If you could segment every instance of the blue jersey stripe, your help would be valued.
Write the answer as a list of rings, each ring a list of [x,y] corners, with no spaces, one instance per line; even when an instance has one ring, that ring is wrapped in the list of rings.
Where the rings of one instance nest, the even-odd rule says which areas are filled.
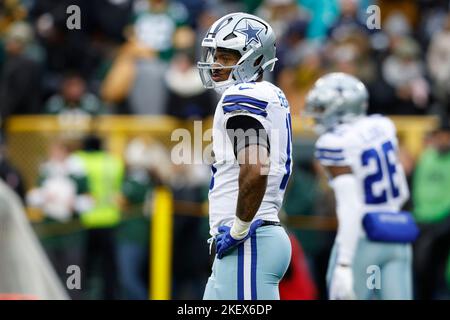
[[[212,190],[214,186],[214,176],[217,171],[217,169],[213,166],[215,165],[211,165],[211,169],[212,173],[209,189],[210,190]]]
[[[325,160],[336,161],[336,162],[340,161],[344,161],[346,159],[343,157],[334,157],[322,155],[317,155],[316,158],[320,160]]]
[[[322,148],[317,148],[316,150],[319,152],[323,152],[338,153],[342,153],[343,151],[343,149],[338,149]]]
[[[237,283],[237,299],[240,300],[244,300],[244,247],[242,244],[238,246],[238,264]]]
[[[251,240],[251,299],[253,300],[257,300],[257,244],[256,233],[252,235]]]
[[[290,169],[291,161],[291,118],[289,113],[287,118],[286,118],[287,138],[287,147],[286,152],[288,157],[285,166],[286,170],[286,174],[284,175],[280,185],[280,189],[284,190],[286,187],[290,175],[291,167]]]
[[[267,117],[267,112],[259,109],[246,106],[237,104],[235,104],[231,105],[223,106],[223,109],[225,113],[228,113],[233,111],[244,110],[254,114],[259,115],[266,117]]]
[[[264,109],[268,106],[268,102],[257,99],[249,96],[241,95],[229,95],[224,97],[223,102],[224,103],[244,103],[252,105],[259,108]]]

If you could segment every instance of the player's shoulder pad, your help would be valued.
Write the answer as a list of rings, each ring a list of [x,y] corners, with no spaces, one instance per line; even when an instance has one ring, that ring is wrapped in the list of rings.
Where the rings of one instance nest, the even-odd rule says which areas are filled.
[[[328,132],[320,136],[315,145],[315,156],[320,162],[322,164],[326,166],[347,166],[349,165],[347,156],[349,144],[347,140],[341,135],[332,132]]]
[[[379,114],[374,114],[369,117],[374,121],[378,121],[383,128],[389,132],[395,135],[396,133],[396,127],[393,121],[389,118],[383,115]]]
[[[230,113],[245,113],[267,117],[267,108],[269,104],[270,98],[268,94],[260,84],[256,82],[244,83],[236,84],[228,88],[223,94],[221,105],[225,114]]]

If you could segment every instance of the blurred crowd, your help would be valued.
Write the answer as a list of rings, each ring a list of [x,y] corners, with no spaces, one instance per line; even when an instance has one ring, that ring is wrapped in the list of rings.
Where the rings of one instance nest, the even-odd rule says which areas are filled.
[[[228,12],[243,11],[256,14],[269,22],[277,35],[277,63],[273,74],[266,75],[285,91],[294,115],[301,114],[306,94],[316,79],[327,72],[340,71],[355,75],[365,83],[370,93],[369,112],[393,115],[438,115],[442,126],[427,138],[425,152],[416,160],[406,153],[402,155],[412,190],[412,199],[407,205],[422,225],[422,236],[416,244],[415,278],[418,298],[448,297],[450,282],[449,242],[450,228],[450,199],[446,193],[450,188],[450,27],[450,2],[445,0],[186,0],[3,0],[0,9],[0,125],[3,138],[8,139],[4,124],[13,115],[36,114],[58,115],[67,119],[89,119],[104,114],[170,115],[183,120],[207,118],[213,114],[219,96],[203,88],[196,66],[200,51],[201,39],[214,21]],[[200,299],[209,271],[206,241],[208,231],[207,220],[202,214],[207,195],[209,172],[203,167],[173,166],[168,158],[169,154],[163,145],[144,137],[131,140],[121,160],[112,156],[99,138],[92,136],[77,142],[56,139],[49,148],[48,157],[39,169],[39,178],[32,190],[26,190],[19,171],[10,163],[3,143],[0,152],[0,175],[21,197],[26,204],[43,212],[45,217],[41,224],[68,226],[63,234],[53,233],[41,238],[47,253],[61,279],[65,282],[67,265],[82,265],[87,275],[82,290],[69,292],[72,298],[146,299],[148,295],[149,245],[152,196],[159,185],[169,186],[176,201],[173,231],[173,299]],[[294,298],[325,298],[325,271],[335,231],[292,230],[293,250],[296,258],[287,274],[282,296]],[[296,141],[296,159],[283,213],[286,217],[300,215],[334,217],[333,198],[321,172],[313,161],[312,141]],[[80,20],[80,29],[68,29],[68,17]],[[66,11],[71,4],[80,7],[80,17],[71,17],[76,11]],[[288,290],[302,292],[301,296],[289,294]],[[75,220],[82,228],[72,228]]]
[[[370,113],[403,114],[437,114],[448,118],[450,83],[450,28],[449,3],[445,0],[377,0],[242,0],[105,0],[95,1],[7,0],[2,3],[0,15],[0,57],[1,73],[0,77],[1,115],[3,122],[11,115],[32,113],[89,115],[110,114],[167,114],[182,118],[202,118],[212,114],[217,96],[202,87],[196,68],[201,40],[209,26],[220,16],[233,11],[247,11],[266,19],[273,27],[277,36],[277,54],[279,61],[272,79],[286,92],[294,113],[300,113],[303,105],[304,95],[319,76],[329,71],[342,71],[359,76],[370,89]],[[66,11],[71,4],[80,7],[78,19],[80,29],[67,24],[77,18],[77,11]]]

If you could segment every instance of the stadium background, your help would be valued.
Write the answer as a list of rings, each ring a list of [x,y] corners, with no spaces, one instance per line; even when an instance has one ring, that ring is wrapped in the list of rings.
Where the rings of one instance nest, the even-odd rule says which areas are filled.
[[[284,298],[325,299],[324,275],[336,227],[333,197],[326,185],[326,179],[313,159],[314,135],[305,126],[300,117],[306,93],[316,79],[327,72],[340,71],[359,76],[367,86],[370,94],[369,113],[388,114],[397,125],[401,147],[400,154],[412,191],[412,198],[407,205],[425,229],[443,228],[448,238],[449,196],[442,192],[431,197],[422,190],[431,188],[449,191],[450,185],[450,144],[447,130],[450,105],[450,2],[442,0],[359,0],[209,0],[90,0],[3,0],[0,11],[0,112],[2,129],[1,176],[22,198],[28,218],[64,285],[68,276],[65,269],[72,264],[83,266],[100,252],[86,249],[86,232],[96,226],[87,226],[75,212],[69,219],[55,219],[30,204],[27,193],[41,183],[40,170],[52,155],[52,147],[67,149],[71,153],[79,149],[84,136],[95,134],[103,139],[107,152],[122,160],[126,169],[119,188],[111,188],[111,205],[120,210],[121,220],[108,227],[114,235],[108,246],[114,259],[106,261],[115,266],[109,276],[91,264],[83,270],[83,289],[67,291],[73,299],[113,298],[200,299],[209,273],[207,203],[210,168],[206,165],[174,165],[170,160],[171,149],[176,143],[170,139],[172,132],[179,127],[194,132],[194,120],[203,120],[202,131],[208,129],[218,96],[202,88],[195,65],[198,58],[201,38],[215,19],[229,12],[242,11],[253,13],[267,20],[276,32],[278,61],[274,74],[266,75],[284,90],[290,103],[294,129],[294,169],[281,216],[293,239],[298,240],[295,261],[287,277],[292,281],[283,288]],[[423,261],[415,261],[415,280],[416,298],[426,297],[419,289],[433,270],[439,270],[431,296],[436,299],[449,298],[450,264],[428,257]],[[80,7],[81,29],[68,30],[67,22],[72,12],[65,11],[71,4]],[[366,22],[374,11],[366,12],[373,3],[379,7],[381,29],[367,29]],[[148,185],[130,179],[131,168],[141,168],[149,180]],[[415,248],[420,258],[429,238],[433,233],[424,233]],[[442,148],[442,158],[430,164],[429,155]],[[416,174],[423,161],[430,175]],[[8,271],[2,270],[0,277],[8,277]],[[115,284],[109,293],[106,283]]]

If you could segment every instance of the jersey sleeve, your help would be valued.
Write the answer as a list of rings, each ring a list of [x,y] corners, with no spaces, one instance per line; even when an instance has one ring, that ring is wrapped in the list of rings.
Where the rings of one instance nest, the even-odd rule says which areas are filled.
[[[349,155],[349,145],[344,138],[331,133],[326,133],[319,138],[316,143],[315,148],[315,158],[324,166],[351,166],[351,159]]]
[[[270,119],[268,116],[268,110],[271,103],[271,97],[270,92],[266,92],[256,83],[242,83],[228,88],[224,93],[219,106],[222,110],[224,114],[223,121],[236,155],[239,150],[251,144],[263,144],[269,149],[270,142],[268,138],[272,127]],[[244,135],[235,135],[243,130]],[[234,136],[230,137],[230,129],[232,130]],[[251,134],[254,130],[257,134]]]
[[[231,87],[225,91],[221,100],[220,105],[225,116],[225,119],[238,114],[250,116],[255,118],[264,124],[267,120],[268,112],[268,108],[270,101],[269,97],[259,88],[255,84],[249,83],[237,85]]]

